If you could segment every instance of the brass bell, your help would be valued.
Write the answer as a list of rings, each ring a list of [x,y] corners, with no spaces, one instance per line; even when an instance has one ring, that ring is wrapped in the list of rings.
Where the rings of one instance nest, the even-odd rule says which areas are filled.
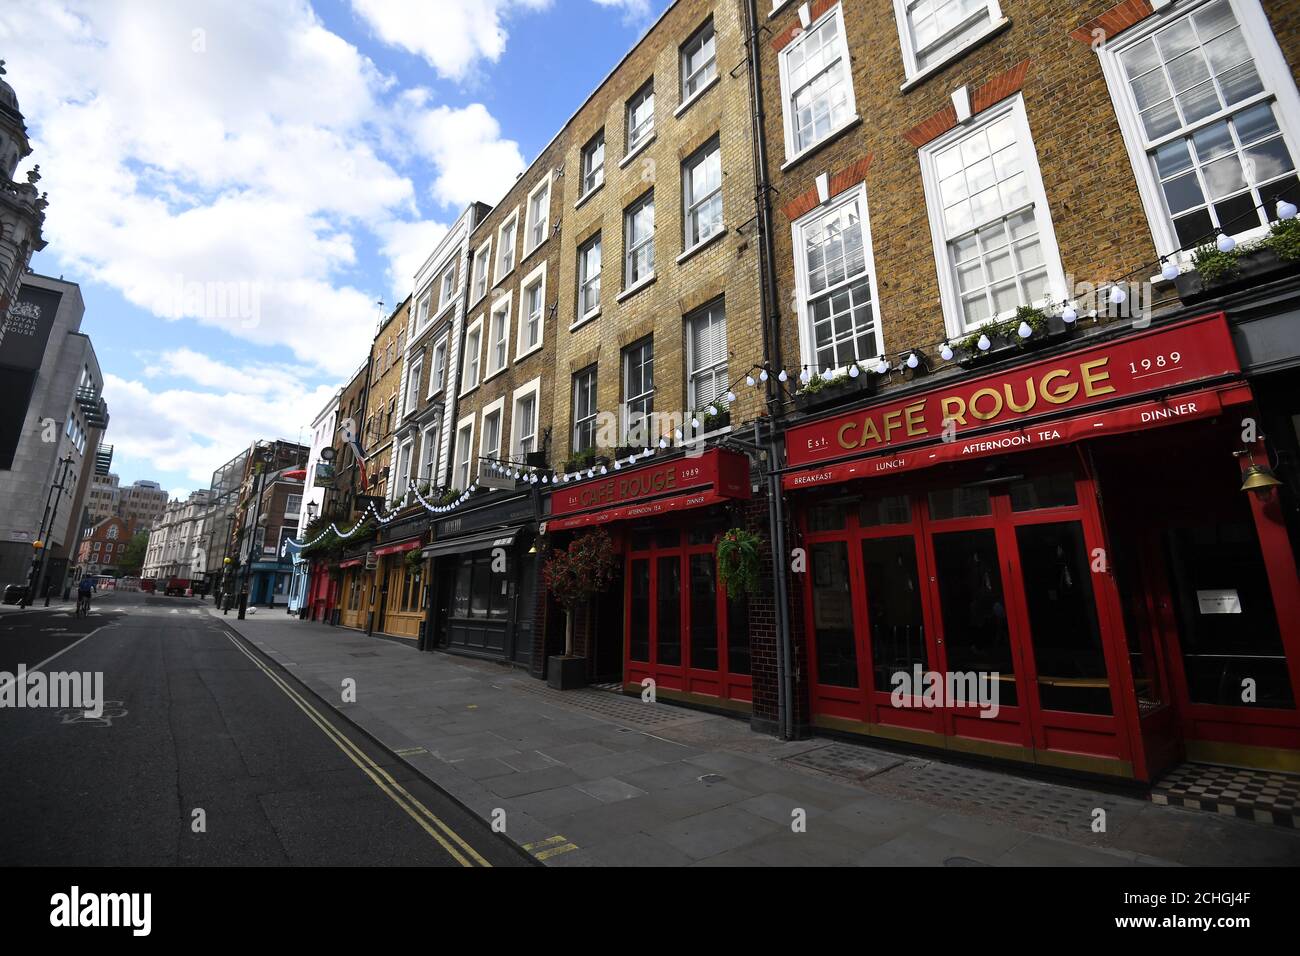
[[[1243,492],[1265,493],[1271,488],[1282,485],[1271,469],[1266,466],[1251,463],[1243,472],[1243,482],[1241,488]]]

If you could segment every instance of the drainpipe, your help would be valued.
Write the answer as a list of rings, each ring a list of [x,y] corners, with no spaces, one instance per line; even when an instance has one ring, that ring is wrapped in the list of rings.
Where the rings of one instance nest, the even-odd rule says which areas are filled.
[[[759,66],[759,23],[755,0],[746,0],[747,46],[751,100],[752,149],[756,183],[755,199],[760,247],[760,301],[765,355],[770,355],[774,371],[783,368],[780,334],[780,310],[772,235],[772,210],[765,137],[765,115]],[[773,566],[778,646],[778,724],[780,738],[791,739],[795,736],[793,652],[789,612],[789,584],[786,564],[788,552],[785,531],[786,526],[779,468],[781,462],[778,423],[782,413],[781,385],[773,373],[767,381],[768,426],[767,434],[769,522],[773,553]]]

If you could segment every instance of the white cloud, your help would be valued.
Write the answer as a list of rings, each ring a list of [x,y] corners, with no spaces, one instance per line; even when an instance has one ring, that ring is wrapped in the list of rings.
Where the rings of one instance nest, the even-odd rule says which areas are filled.
[[[479,60],[497,61],[505,50],[509,36],[502,22],[517,11],[541,11],[552,5],[550,0],[381,0],[352,0],[353,9],[384,43],[420,56],[444,78],[464,80]]]
[[[460,208],[475,200],[495,204],[527,166],[517,143],[501,138],[500,125],[482,104],[476,103],[457,109],[440,106],[429,107],[429,92],[420,88],[405,92],[400,103],[404,116],[403,127],[419,149],[438,169],[431,193],[438,202]]]
[[[651,0],[593,0],[597,5],[609,8],[622,9],[624,13],[624,21],[630,23],[638,23],[647,20],[651,11]]]

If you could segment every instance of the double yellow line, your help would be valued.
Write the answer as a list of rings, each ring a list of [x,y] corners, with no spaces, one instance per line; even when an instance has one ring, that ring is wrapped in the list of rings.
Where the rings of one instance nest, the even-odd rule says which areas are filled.
[[[454,859],[464,867],[491,867],[490,863],[420,801],[399,784],[386,770],[377,764],[329,721],[316,708],[232,635],[226,634],[227,638],[297,705],[324,734],[395,803],[420,826]]]

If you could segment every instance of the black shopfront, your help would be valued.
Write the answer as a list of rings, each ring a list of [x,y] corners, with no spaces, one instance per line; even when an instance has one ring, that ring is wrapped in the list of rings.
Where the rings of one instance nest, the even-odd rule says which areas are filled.
[[[433,543],[424,548],[423,555],[432,561],[433,594],[428,611],[426,649],[436,648],[456,653],[507,661],[523,667],[532,666],[534,638],[539,623],[536,612],[540,573],[540,556],[536,547],[540,499],[531,489],[527,491],[500,491],[481,495],[449,516],[433,521]]]

